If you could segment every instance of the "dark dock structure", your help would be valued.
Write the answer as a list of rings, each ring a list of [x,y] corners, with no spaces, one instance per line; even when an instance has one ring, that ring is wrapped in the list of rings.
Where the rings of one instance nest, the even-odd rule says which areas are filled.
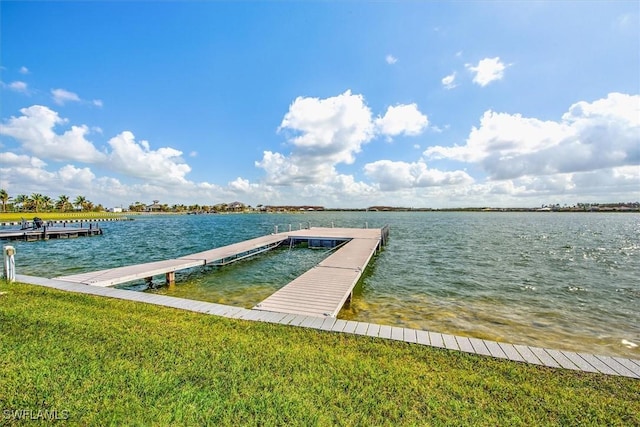
[[[86,223],[81,222],[76,225],[67,225],[66,223],[53,225],[46,223],[29,222],[23,221],[23,226],[19,229],[0,229],[0,240],[12,240],[33,241],[55,239],[70,239],[80,237],[94,236],[103,234],[102,229],[96,224],[90,222]]]

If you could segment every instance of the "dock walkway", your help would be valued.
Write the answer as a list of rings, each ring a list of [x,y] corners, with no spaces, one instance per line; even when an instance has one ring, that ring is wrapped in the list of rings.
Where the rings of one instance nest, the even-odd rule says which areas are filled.
[[[304,240],[311,246],[323,246],[324,241],[330,247],[342,241],[341,246],[330,256],[258,304],[255,308],[264,311],[325,317],[335,317],[352,294],[354,288],[375,252],[380,249],[388,234],[388,227],[377,229],[312,227],[308,229],[272,234],[177,258],[72,275],[57,277],[56,280],[106,287],[165,274],[167,283],[175,282],[175,271],[206,265],[222,266],[258,254],[276,247],[287,240],[291,245]]]
[[[337,319],[333,317],[318,317],[254,310],[206,302],[120,289],[97,287],[62,281],[22,275],[16,275],[16,279],[20,282],[67,291],[146,303],[230,318],[264,322],[308,328],[326,332],[341,333],[400,341],[413,345],[419,345],[443,348],[452,351],[457,351],[559,369],[565,369],[640,379],[640,360],[634,359],[536,347],[485,340],[401,327]]]
[[[175,272],[178,271],[209,264],[216,265],[224,265],[273,248],[288,238],[285,234],[264,236],[222,247],[189,255],[175,259],[165,260],[108,269],[97,271],[57,277],[54,279],[70,282],[102,287],[107,287],[142,279],[146,279],[158,275],[165,274],[169,284],[175,280]]]
[[[337,251],[315,266],[255,306],[254,309],[274,312],[323,317],[336,317],[343,305],[351,296],[354,288],[372,257],[381,246],[383,231],[379,229],[311,228],[312,229],[289,233],[289,239],[306,239],[310,241],[326,239],[333,239],[347,241]]]

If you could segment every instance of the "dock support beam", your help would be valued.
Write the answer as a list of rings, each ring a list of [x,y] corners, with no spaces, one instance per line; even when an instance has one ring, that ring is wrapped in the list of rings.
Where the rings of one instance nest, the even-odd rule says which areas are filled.
[[[166,284],[169,286],[175,285],[175,271],[170,271],[172,272],[167,272],[165,276],[166,278]]]

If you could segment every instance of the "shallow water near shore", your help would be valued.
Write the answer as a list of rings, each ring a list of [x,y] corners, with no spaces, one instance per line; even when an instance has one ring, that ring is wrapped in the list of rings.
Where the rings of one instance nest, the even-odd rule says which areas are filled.
[[[177,257],[272,233],[276,224],[280,231],[308,226],[361,227],[379,228],[388,223],[391,228],[389,243],[373,261],[355,291],[353,301],[340,312],[339,318],[394,325],[521,344],[635,358],[640,358],[640,333],[640,215],[631,213],[366,212],[309,212],[297,214],[256,214],[139,216],[133,221],[100,223],[106,234],[97,237],[33,242],[11,242],[17,248],[16,267],[18,274],[52,277]],[[327,251],[298,248],[275,250],[229,266],[197,268],[177,274],[177,285],[145,291],[250,308],[327,256]],[[144,283],[132,283],[121,288],[143,290]]]

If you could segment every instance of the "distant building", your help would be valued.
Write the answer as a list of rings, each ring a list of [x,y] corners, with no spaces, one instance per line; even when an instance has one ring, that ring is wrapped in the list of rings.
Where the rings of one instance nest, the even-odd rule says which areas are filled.
[[[121,213],[123,212],[123,208],[121,207],[113,207],[108,209],[108,212],[117,213]]]
[[[155,203],[146,206],[145,209],[146,212],[158,212],[162,210],[162,205],[161,205],[156,201],[153,202]]]

